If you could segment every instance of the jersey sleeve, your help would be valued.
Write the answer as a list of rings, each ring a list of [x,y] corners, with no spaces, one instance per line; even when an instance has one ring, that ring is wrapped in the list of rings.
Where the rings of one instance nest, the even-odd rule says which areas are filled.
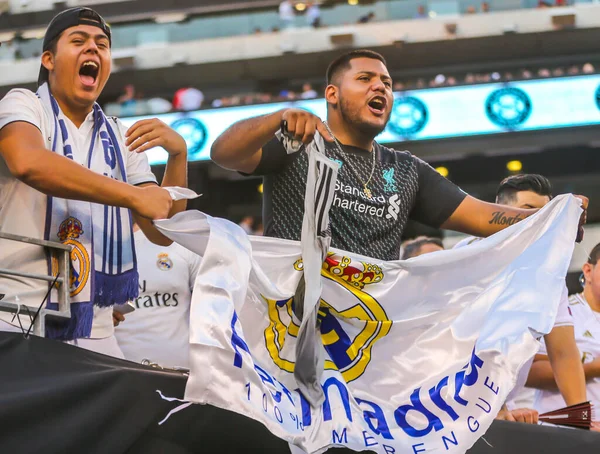
[[[42,125],[44,120],[43,116],[45,115],[41,103],[35,94],[29,90],[15,89],[9,92],[0,102],[0,130],[9,124],[16,122],[25,122],[31,124],[41,131],[43,130]]]
[[[455,211],[465,198],[467,194],[454,184],[442,176],[428,164],[416,157],[413,157],[416,161],[418,176],[419,187],[415,202],[410,217],[414,220],[435,228],[439,228]]]
[[[555,320],[554,327],[567,326],[573,326],[574,324],[572,315],[569,306],[568,295],[568,291],[566,287],[562,291],[561,300],[557,311],[557,315]]]
[[[569,307],[568,290],[566,286],[565,286],[561,295],[561,298],[557,312],[557,314],[553,328],[557,327],[568,326],[574,326],[573,316]],[[547,355],[547,350],[545,342],[545,338],[543,338],[541,344],[538,354]]]
[[[256,176],[262,176],[275,174],[283,171],[292,161],[296,155],[296,152],[303,148],[296,145],[288,144],[288,146],[295,146],[296,149],[289,154],[284,143],[287,139],[285,137],[278,133],[266,144],[262,148],[262,152],[261,159],[256,169],[249,175]]]
[[[125,145],[125,135],[127,128],[123,125],[121,121],[115,118],[108,119],[113,127],[116,123],[119,143],[125,164],[128,184],[139,185],[147,183],[151,183],[158,184],[156,177],[151,170],[147,156],[145,153],[139,153],[131,152]]]

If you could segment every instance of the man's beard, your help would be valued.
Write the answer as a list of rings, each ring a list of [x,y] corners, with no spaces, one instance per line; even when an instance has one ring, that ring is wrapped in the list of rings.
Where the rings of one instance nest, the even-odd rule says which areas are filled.
[[[357,109],[353,110],[347,101],[341,98],[339,107],[341,116],[345,123],[354,128],[368,138],[373,139],[382,132],[384,131],[390,118],[390,114],[389,113],[384,124],[382,125],[377,125],[361,120],[359,110]]]

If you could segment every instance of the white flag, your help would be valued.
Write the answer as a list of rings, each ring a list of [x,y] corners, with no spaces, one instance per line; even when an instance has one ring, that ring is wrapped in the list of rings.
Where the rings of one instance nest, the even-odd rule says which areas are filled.
[[[204,257],[194,290],[191,313],[191,372],[184,399],[218,406],[260,421],[273,433],[312,454],[336,445],[382,453],[466,452],[488,428],[515,382],[520,369],[538,350],[536,337],[552,328],[574,244],[581,207],[573,196],[560,196],[546,206],[539,213],[491,237],[464,248],[428,254],[406,261],[386,262],[332,249],[322,268],[323,287],[319,315],[325,370],[321,379],[326,401],[314,409],[298,391],[294,376],[296,338],[300,322],[294,315],[293,298],[303,267],[300,242],[261,237],[247,237],[238,225],[197,212],[186,212],[156,224],[165,235]]]

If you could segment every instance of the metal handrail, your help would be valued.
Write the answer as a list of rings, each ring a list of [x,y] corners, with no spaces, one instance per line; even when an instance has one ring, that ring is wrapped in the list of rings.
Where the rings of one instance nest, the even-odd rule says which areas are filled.
[[[34,322],[32,333],[37,336],[45,337],[45,323],[46,317],[57,319],[68,320],[71,318],[70,304],[71,304],[69,285],[70,259],[71,246],[55,242],[0,232],[0,239],[4,239],[31,244],[59,251],[58,258],[58,277],[17,271],[0,268],[0,275],[5,275],[23,277],[38,280],[44,280],[50,282],[56,281],[58,285],[58,310],[54,310],[43,308],[40,311]],[[0,299],[0,311],[18,314],[22,311],[21,304],[17,303],[2,301]],[[27,307],[35,312],[38,308]]]

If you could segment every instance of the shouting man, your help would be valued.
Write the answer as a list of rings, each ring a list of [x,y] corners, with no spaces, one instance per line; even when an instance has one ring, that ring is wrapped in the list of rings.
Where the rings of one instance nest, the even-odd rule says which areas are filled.
[[[138,277],[132,227],[134,219],[154,243],[171,244],[152,225],[152,220],[168,217],[185,209],[185,202],[173,203],[169,192],[159,187],[143,152],[160,145],[170,154],[162,186],[187,186],[187,151],[185,141],[174,131],[158,120],[142,120],[126,130],[116,118],[106,118],[97,102],[111,72],[111,31],[103,19],[90,8],[73,8],[58,14],[50,23],[45,34],[37,94],[23,89],[11,90],[0,103],[0,231],[72,245],[71,272],[67,280],[70,284],[72,318],[68,323],[48,324],[47,332],[50,337],[69,341],[86,348],[123,357],[115,341],[111,306],[137,297]],[[0,239],[0,257],[3,267],[22,272],[40,274],[55,273],[52,257],[37,246]],[[0,282],[5,301],[18,301],[35,312],[50,288],[41,281],[5,275]],[[26,330],[31,322],[29,316],[0,313],[0,330]],[[56,292],[52,290],[47,305],[56,309]]]
[[[384,260],[397,260],[400,252],[402,234],[409,218],[433,227],[455,230],[478,236],[489,236],[535,213],[536,209],[520,209],[484,202],[469,196],[421,160],[405,151],[398,151],[382,146],[373,139],[386,128],[393,106],[392,80],[382,56],[369,50],[356,50],[339,57],[328,67],[325,94],[327,105],[327,123],[308,111],[292,108],[238,122],[225,131],[213,144],[210,157],[219,165],[247,174],[264,176],[264,235],[299,241],[302,227],[308,158],[304,152],[288,153],[289,149],[302,148],[288,145],[294,141],[309,145],[317,132],[325,139],[325,155],[341,164],[330,217],[332,247]],[[587,206],[587,199],[582,197],[584,210]]]

